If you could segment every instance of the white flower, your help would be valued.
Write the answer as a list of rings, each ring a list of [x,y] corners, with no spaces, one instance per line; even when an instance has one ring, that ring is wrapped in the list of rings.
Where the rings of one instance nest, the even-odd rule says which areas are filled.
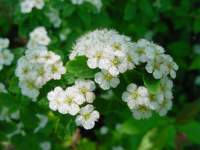
[[[21,5],[21,12],[24,13],[30,13],[32,10],[34,6],[34,1],[32,0],[23,0],[25,1],[21,2],[20,7]]]
[[[38,27],[34,29],[30,34],[30,40],[32,40],[39,44],[39,45],[43,45],[47,46],[50,42],[50,38],[48,37],[46,29],[43,27]]]
[[[127,58],[127,53],[131,50],[131,46],[130,38],[126,36],[122,35],[121,35],[117,32],[113,30],[108,30],[105,29],[101,30],[97,30],[88,33],[79,38],[73,48],[73,50],[70,55],[70,59],[74,59],[77,56],[85,56],[88,58],[87,63],[88,67],[92,69],[98,68],[103,69],[108,71],[114,76],[118,75],[119,73],[123,73],[134,66],[137,60],[133,60],[134,56],[134,54],[131,58],[131,63]]]
[[[20,5],[21,9],[21,12],[24,13],[30,13],[34,7],[38,9],[42,9],[44,6],[44,0],[26,0],[22,1]]]
[[[9,51],[11,50],[6,49],[9,45],[9,40],[5,38],[0,38],[0,70],[2,70],[5,64],[6,65],[11,65],[12,62],[14,58],[14,55]]]
[[[118,78],[115,76],[113,76],[108,72],[104,70],[102,70],[102,71],[95,74],[95,82],[99,84],[99,85],[103,90],[107,90],[111,88],[111,87],[116,88],[120,82],[119,78]]]
[[[95,126],[95,122],[99,119],[100,116],[98,111],[94,110],[94,107],[91,105],[85,105],[87,106],[82,107],[80,111],[80,113],[76,118],[76,124],[79,126],[83,126],[84,128],[88,130],[91,129]]]
[[[30,98],[34,101],[36,101],[37,96],[38,98],[39,92],[39,87],[35,81],[34,79],[26,79],[21,81],[20,80],[19,85],[21,89],[22,94],[25,95]]]
[[[165,69],[166,74],[170,74],[171,78],[173,78],[173,80],[176,76],[176,71],[178,70],[178,66],[173,60],[171,56],[167,55],[165,55],[164,62],[161,67],[163,68],[164,71]]]
[[[149,94],[148,91],[145,87],[141,86],[137,87],[137,85],[132,83],[133,84],[129,84],[127,88],[127,92],[126,90],[122,95],[122,100],[126,102],[127,102],[128,107],[131,109],[132,109],[141,104],[148,104],[149,100],[149,96],[148,98]]]
[[[80,108],[79,105],[83,104],[83,103],[85,100],[83,96],[79,93],[78,89],[72,86],[73,87],[68,87],[65,91],[60,87],[56,87],[53,91],[49,92],[47,97],[49,101],[49,106],[52,110],[56,111],[57,109],[60,113],[65,114],[69,114],[74,116],[75,115],[79,112]]]
[[[127,64],[126,59],[125,59],[122,57],[111,57],[108,64],[102,65],[100,66],[103,66],[99,68],[103,69],[108,70],[111,75],[116,76],[120,74],[118,73],[124,73],[128,68]]]
[[[173,86],[173,82],[168,78],[166,77],[160,80],[160,92],[163,93],[164,97],[164,98],[168,99],[172,99],[173,97],[172,90]]]
[[[49,101],[49,105],[50,109],[52,109],[54,111],[58,110],[60,106],[61,108],[63,101],[63,96],[62,96],[64,92],[64,91],[61,87],[57,87],[55,88],[54,89],[54,90],[49,92],[47,95],[47,97]]]
[[[73,116],[77,114],[80,110],[80,109],[79,105],[83,104],[84,100],[84,97],[83,96],[79,94],[78,90],[74,87],[68,87],[63,94],[63,99],[62,104],[58,109],[59,112],[63,114],[69,114]]]
[[[22,88],[22,94],[27,96],[31,98],[35,101],[37,97],[39,94],[39,89],[49,81],[53,79],[57,80],[61,79],[62,73],[63,75],[66,71],[65,67],[64,67],[60,56],[50,51],[48,51],[47,47],[46,47],[50,41],[50,40],[44,27],[39,27],[34,30],[34,31],[30,33],[30,38],[29,42],[27,46],[28,48],[25,52],[25,56],[23,56],[19,59],[17,63],[17,67],[15,71],[16,76],[19,78],[20,84],[19,83],[21,90]],[[29,84],[33,84],[34,87],[30,88],[28,88]],[[33,92],[32,94],[30,93]]]
[[[7,91],[4,85],[5,84],[0,83],[0,94],[2,92],[3,93],[7,93]]]
[[[156,110],[157,113],[161,116],[165,116],[170,109],[171,111],[172,105],[172,100],[168,99],[164,99],[159,105],[157,109]]]
[[[9,40],[5,38],[0,38],[0,51],[3,49],[8,48],[9,44]]]
[[[160,79],[169,74],[170,74],[171,77],[174,78],[176,77],[176,71],[178,70],[178,66],[177,65],[169,55],[164,54],[160,54],[160,55],[155,56],[155,58],[147,62],[147,63],[146,67],[145,67],[148,73],[153,73],[154,78],[156,79]]]
[[[139,61],[143,63],[146,62],[151,58],[152,58],[153,53],[151,52],[150,47],[150,42],[144,39],[139,40],[136,44],[135,47],[133,47],[136,54],[139,59]]]
[[[159,104],[160,103],[164,100],[164,96],[163,93],[159,92],[154,94],[150,93],[149,94],[149,100],[148,104],[149,106],[152,110],[156,110],[158,108]]]
[[[93,81],[87,80],[82,80],[80,79],[75,81],[75,86],[79,91],[85,98],[86,102],[91,103],[93,102],[95,98],[95,94],[93,92],[95,89],[95,83]]]
[[[44,4],[44,0],[33,0],[34,2],[34,6],[38,9],[42,9],[43,8],[45,3]]]
[[[137,106],[133,108],[132,111],[134,118],[138,120],[142,119],[146,119],[151,117],[152,115],[152,111],[149,106],[148,104],[144,103],[142,104],[141,102],[139,105],[135,105]]]
[[[89,68],[94,69],[99,67],[100,69],[100,65],[103,64],[109,63],[109,62],[108,58],[107,60],[108,54],[101,50],[101,48],[97,48],[99,49],[94,49],[94,50],[90,52],[88,57],[87,64]]]
[[[50,73],[52,77],[52,79],[58,80],[61,79],[62,73],[63,75],[66,71],[66,68],[64,67],[62,62],[58,62],[49,66]]]
[[[14,56],[9,50],[5,49],[1,51],[0,52],[0,64],[9,65],[11,64],[14,58]]]

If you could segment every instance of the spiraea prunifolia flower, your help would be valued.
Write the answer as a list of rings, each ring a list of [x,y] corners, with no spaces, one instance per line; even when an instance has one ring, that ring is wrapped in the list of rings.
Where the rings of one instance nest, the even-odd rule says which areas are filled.
[[[73,116],[77,115],[76,120],[77,125],[82,126],[86,129],[92,129],[94,126],[99,117],[99,113],[98,112],[93,110],[95,108],[90,104],[95,100],[95,95],[93,91],[95,90],[95,84],[93,81],[89,80],[78,79],[73,86],[68,87],[64,90],[63,88],[59,87],[57,87],[53,90],[48,93],[47,97],[49,101],[49,106],[51,110],[56,111],[57,111],[62,114],[68,114]],[[87,104],[90,103],[89,105],[84,106],[84,104]]]
[[[4,66],[8,66],[11,65],[12,62],[14,58],[14,56],[11,52],[11,51],[7,49],[9,45],[9,40],[5,38],[0,38],[0,71],[2,70]]]
[[[21,11],[21,13],[29,13],[34,9],[32,8],[41,9],[44,7],[45,3],[45,1],[43,0],[23,0],[20,5]]]
[[[15,73],[16,75],[19,79],[19,84],[22,91],[22,94],[27,96],[31,98],[34,102],[37,98],[39,94],[39,89],[49,81],[53,79],[53,80],[57,80],[61,79],[61,77],[66,71],[60,56],[50,51],[48,51],[47,45],[49,44],[50,40],[44,27],[39,27],[34,30],[34,31],[30,33],[30,38],[25,55],[20,58],[17,63],[17,67]],[[33,45],[29,43],[34,43]]]

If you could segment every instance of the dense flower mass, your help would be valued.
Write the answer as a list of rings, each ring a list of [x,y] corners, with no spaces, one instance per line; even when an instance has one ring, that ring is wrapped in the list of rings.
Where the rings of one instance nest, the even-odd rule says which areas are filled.
[[[7,49],[9,45],[9,40],[7,39],[0,38],[0,70],[2,70],[4,65],[8,66],[9,65],[11,64],[14,58],[14,55],[10,52],[11,51]]]
[[[79,5],[84,4],[82,3],[86,2],[90,3],[95,6],[98,11],[100,11],[100,10],[102,6],[102,1],[100,0],[71,0],[72,4]]]
[[[69,114],[73,116],[78,115],[76,121],[77,125],[83,126],[86,129],[90,129],[94,127],[95,121],[97,121],[99,117],[99,113],[97,111],[93,111],[94,107],[91,104],[84,107],[81,106],[85,104],[86,103],[91,103],[95,100],[95,95],[93,91],[95,90],[95,85],[93,81],[87,80],[78,79],[73,86],[66,88],[65,90],[60,87],[56,87],[53,91],[50,91],[47,96],[47,97],[49,101],[49,106],[53,111],[57,111],[62,114]]]
[[[176,72],[178,69],[178,65],[174,62],[172,57],[166,54],[164,48],[152,42],[148,41],[144,39],[141,39],[134,43],[128,36],[121,35],[117,32],[113,30],[102,29],[87,33],[77,40],[69,57],[71,61],[77,56],[87,56],[87,64],[89,68],[94,69],[98,68],[101,71],[95,74],[94,79],[97,84],[104,90],[107,90],[111,88],[115,88],[120,84],[119,75],[129,70],[135,69],[139,64],[144,64],[145,68],[147,72],[153,74],[153,77],[160,80],[159,91],[156,93],[152,93],[144,86],[138,86],[133,83],[127,87],[127,91],[123,93],[122,98],[127,104],[133,113],[133,116],[137,119],[142,119],[151,117],[153,111],[157,112],[161,116],[165,115],[172,106],[172,101],[173,96],[172,91],[173,84],[169,77],[174,78],[176,77]]]
[[[31,12],[33,8],[42,9],[43,8],[45,4],[44,0],[25,0],[23,1],[22,1],[20,5],[21,9],[21,12],[24,13],[30,13]]]
[[[17,67],[15,72],[17,77],[19,78],[19,85],[21,89],[23,94],[35,100],[39,94],[39,89],[45,84],[52,79],[57,80],[61,79],[62,73],[63,75],[66,71],[65,67],[64,67],[62,62],[60,56],[50,51],[48,51],[46,46],[49,44],[50,40],[44,27],[39,27],[34,30],[34,31],[30,33],[30,39],[27,45],[27,49],[25,53],[25,56],[23,56],[18,60]]]
[[[151,117],[153,111],[157,112],[160,116],[164,116],[170,110],[172,106],[172,97],[173,99],[172,90],[173,84],[171,80],[167,78],[163,78],[165,79],[161,79],[160,83],[160,87],[157,93],[150,93],[147,88],[146,88],[143,86],[138,86],[132,83],[133,84],[128,85],[127,89],[128,90],[124,92],[122,96],[122,100],[126,102],[128,106],[133,113],[133,116],[137,119],[147,118]]]

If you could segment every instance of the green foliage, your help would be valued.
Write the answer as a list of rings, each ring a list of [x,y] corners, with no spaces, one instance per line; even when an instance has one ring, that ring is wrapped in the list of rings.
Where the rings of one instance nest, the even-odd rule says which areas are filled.
[[[66,68],[68,72],[76,77],[81,78],[93,78],[95,73],[95,71],[91,70],[87,65],[87,58],[84,56],[79,56],[77,57],[73,60],[67,62],[66,67]]]

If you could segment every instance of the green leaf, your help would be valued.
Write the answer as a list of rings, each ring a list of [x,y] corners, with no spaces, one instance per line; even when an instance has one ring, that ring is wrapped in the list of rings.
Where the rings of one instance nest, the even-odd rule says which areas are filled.
[[[156,80],[152,77],[151,77],[144,75],[143,76],[143,81],[145,86],[146,86],[149,91],[149,92],[154,94],[157,93],[160,87],[160,80]]]
[[[90,69],[87,65],[87,58],[83,56],[79,56],[77,57],[73,60],[69,61],[66,65],[67,71],[72,74],[76,77],[81,78],[93,78],[95,73],[95,70]]]
[[[129,4],[128,2],[125,8],[124,16],[124,20],[129,21],[135,17],[136,13],[136,8],[134,3],[129,2]]]
[[[170,125],[166,127],[154,128],[148,131],[144,137],[143,138],[138,149],[139,150],[161,150],[165,148],[167,144],[171,143],[171,142],[175,141],[176,131],[174,127]]]
[[[198,17],[194,22],[193,29],[195,33],[199,33],[200,31],[200,19]]]
[[[87,150],[85,149],[90,150],[96,150],[96,147],[94,143],[85,138],[81,140],[78,146],[78,150]]]
[[[196,143],[196,144],[200,144],[200,133],[199,135],[200,129],[200,124],[199,122],[193,121],[194,122],[190,122],[186,124],[179,126],[179,130],[185,133],[190,141]]]
[[[192,69],[196,69],[200,70],[200,56],[196,56],[193,61],[190,67]]]

